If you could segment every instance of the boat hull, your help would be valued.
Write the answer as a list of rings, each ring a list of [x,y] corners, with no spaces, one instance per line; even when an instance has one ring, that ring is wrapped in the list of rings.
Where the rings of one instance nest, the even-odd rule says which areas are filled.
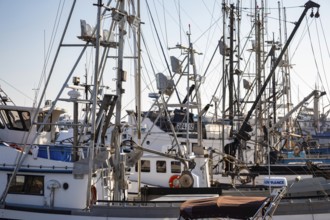
[[[156,203],[145,206],[136,204],[133,206],[130,204],[123,204],[119,206],[98,205],[88,210],[51,209],[25,206],[26,207],[10,205],[0,208],[0,219],[7,219],[42,220],[56,220],[60,219],[73,220],[107,220],[118,219],[122,220],[127,219],[174,219],[179,219],[180,203]],[[306,201],[282,201],[275,213],[272,219],[277,220],[297,219],[304,220],[328,220],[330,215],[329,211],[330,209],[330,200],[309,200],[309,202],[305,200]]]

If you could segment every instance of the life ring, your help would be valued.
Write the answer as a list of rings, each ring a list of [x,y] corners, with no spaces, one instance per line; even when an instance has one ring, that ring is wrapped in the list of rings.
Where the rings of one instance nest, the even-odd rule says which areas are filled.
[[[12,144],[9,144],[9,146],[21,152],[24,152],[24,147],[18,145],[14,143],[10,143]],[[28,153],[29,154],[31,155],[32,153],[31,148]]]
[[[180,180],[180,175],[172,175],[169,180],[169,187],[172,188],[180,188],[180,183],[179,178]]]
[[[93,184],[91,187],[91,195],[90,204],[96,204],[97,198],[97,190],[95,186]]]
[[[21,147],[14,143],[10,143],[12,144],[9,144],[9,146],[19,151],[23,152],[24,151],[23,147]]]

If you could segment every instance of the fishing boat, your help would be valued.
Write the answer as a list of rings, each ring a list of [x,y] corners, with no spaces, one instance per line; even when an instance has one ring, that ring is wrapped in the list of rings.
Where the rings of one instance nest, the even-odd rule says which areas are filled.
[[[271,71],[264,83],[259,85],[258,96],[252,103],[252,107],[247,115],[236,115],[236,117],[228,117],[213,123],[204,116],[205,112],[210,108],[210,104],[200,108],[199,95],[200,78],[195,72],[191,73],[183,71],[188,69],[190,64],[194,70],[194,57],[197,53],[190,43],[188,48],[178,44],[175,48],[184,50],[187,57],[182,59],[190,62],[186,64],[171,56],[172,72],[179,75],[179,81],[185,76],[193,82],[182,102],[178,104],[169,104],[169,97],[175,93],[175,86],[177,82],[173,80],[175,76],[165,76],[161,74],[156,75],[158,93],[151,93],[149,97],[156,100],[154,106],[158,106],[158,110],[148,111],[143,114],[142,145],[148,148],[157,149],[166,154],[159,158],[159,154],[144,155],[141,160],[147,165],[139,174],[136,166],[130,178],[133,182],[138,182],[139,175],[143,176],[142,185],[147,185],[142,191],[147,200],[153,198],[158,197],[168,192],[164,187],[186,187],[182,177],[181,185],[179,175],[173,175],[170,168],[162,169],[159,164],[171,164],[173,159],[160,159],[173,154],[178,155],[188,152],[188,157],[209,157],[210,182],[211,186],[226,189],[221,193],[230,195],[237,194],[262,194],[268,191],[260,190],[263,177],[270,175],[283,175],[292,180],[298,175],[303,175],[303,181],[295,185],[295,188],[288,192],[276,211],[275,215],[287,218],[296,216],[301,211],[307,219],[312,216],[322,216],[326,218],[328,206],[327,201],[329,190],[327,186],[329,181],[327,155],[320,156],[317,152],[317,146],[309,144],[310,151],[305,151],[301,146],[306,136],[294,134],[293,130],[289,132],[283,132],[283,126],[297,110],[312,98],[318,103],[319,99],[325,93],[317,90],[313,91],[295,107],[288,110],[287,114],[276,120],[272,121],[267,115],[264,119],[266,124],[270,121],[269,125],[257,129],[251,135],[252,127],[257,127],[260,122],[251,117],[254,110],[260,108],[259,103],[261,97],[278,64],[282,63],[281,58],[286,54],[286,50],[306,12],[307,7],[313,5],[317,8],[320,7],[309,1],[305,5],[305,9],[285,45],[281,46],[280,53],[273,61]],[[135,117],[135,111],[128,111],[129,119],[125,136],[130,140],[134,139],[136,133],[134,129]],[[307,201],[316,201],[312,198],[319,198],[322,202],[312,207],[313,211],[308,211],[301,206]],[[238,61],[233,60],[235,47],[231,47],[232,53],[232,59],[228,62],[228,66]],[[275,110],[273,113],[263,110],[264,114],[275,115]],[[234,43],[233,35],[228,36]],[[197,109],[197,114],[193,114],[193,109]],[[233,130],[234,125],[238,125],[237,130]],[[223,7],[228,10],[236,7]],[[322,197],[317,196],[322,190]],[[236,15],[238,11],[230,11]],[[284,135],[279,138],[272,138],[277,136]],[[230,88],[234,86],[225,84]],[[189,40],[190,32],[187,33]],[[269,55],[274,54],[272,50]],[[232,103],[234,109],[236,104]],[[158,178],[153,178],[156,174]]]
[[[175,149],[167,141],[167,152],[151,148],[147,149],[139,143],[144,131],[141,121],[141,112],[137,103],[137,113],[134,118],[135,126],[123,123],[121,119],[124,88],[123,83],[128,76],[124,69],[124,40],[127,36],[126,26],[132,27],[133,38],[139,43],[139,32],[141,23],[138,2],[118,1],[116,6],[105,5],[99,0],[96,5],[98,22],[95,30],[82,19],[81,24],[81,33],[78,38],[85,42],[79,45],[82,49],[78,59],[73,67],[76,66],[87,47],[95,47],[95,64],[93,82],[89,85],[81,83],[79,77],[72,77],[74,68],[70,72],[55,100],[49,103],[47,110],[42,110],[43,96],[42,94],[38,106],[32,110],[24,109],[16,113],[19,107],[6,107],[11,111],[15,112],[16,116],[11,118],[9,124],[22,119],[26,120],[21,128],[24,133],[24,139],[15,140],[13,137],[1,143],[0,148],[0,190],[1,194],[0,205],[0,219],[114,219],[178,219],[180,215],[180,205],[188,199],[209,199],[225,192],[225,188],[211,187],[209,164],[210,158],[205,156],[203,148],[198,144],[193,153],[178,144],[179,148]],[[59,115],[55,110],[59,101],[73,103],[72,141],[65,142],[53,139],[56,135],[45,138],[44,146],[38,144],[39,135],[48,125],[53,135],[62,124],[58,123]],[[108,54],[111,49],[116,49],[116,94],[100,93],[100,83]],[[170,187],[164,188],[147,186],[142,189],[140,186],[146,176],[139,176],[139,171],[157,175],[160,179],[165,175],[164,182]],[[293,212],[298,205],[307,211],[305,200],[299,200],[282,207],[290,209],[278,213],[279,219],[297,218],[297,213]],[[329,209],[327,200],[318,198],[311,202],[312,210],[318,207],[318,212],[312,214],[324,216]],[[101,33],[100,22],[101,18],[111,17],[110,31]],[[131,183],[136,175],[139,193],[134,197],[128,194]],[[76,113],[80,104],[85,106],[85,119],[79,120]],[[1,119],[11,116],[5,108],[1,108]],[[135,69],[141,69],[138,59],[138,46],[133,57],[137,59]],[[62,97],[62,93],[66,88],[70,89],[68,98]],[[307,3],[304,13],[311,7],[319,7],[313,3]],[[262,190],[255,190],[253,194],[269,192],[267,187]],[[91,91],[82,99],[79,91]],[[69,23],[76,1],[74,1],[67,22]],[[178,125],[183,129],[189,129],[189,123]],[[155,189],[154,198],[150,200],[149,193]],[[110,121],[115,114],[115,122],[110,127]],[[154,158],[152,164],[146,160],[149,156]],[[73,85],[68,86],[68,81],[72,78]],[[115,39],[111,33],[118,31]],[[188,112],[178,111],[178,116]],[[271,217],[273,213],[268,211],[266,215]],[[135,168],[137,174],[130,174]],[[142,152],[147,152],[151,155],[144,154],[142,159]],[[264,196],[265,201],[269,201],[268,196]],[[19,143],[19,148],[12,144]],[[59,48],[64,45],[61,40]],[[194,104],[188,100],[187,105]],[[52,67],[49,76],[53,75]],[[133,133],[125,133],[126,129]],[[39,121],[40,112],[43,116]],[[264,207],[264,201],[259,207]],[[28,134],[33,138],[26,138]],[[102,59],[99,58],[102,50]],[[66,32],[65,28],[62,41]],[[53,119],[53,114],[58,114]],[[8,124],[2,124],[8,128]],[[211,125],[210,130],[215,129]],[[164,92],[168,91],[166,86]]]
[[[199,53],[194,49],[190,36],[191,32],[187,33],[188,42],[189,46],[177,45],[170,50],[177,49],[184,52],[183,62],[171,56],[171,70],[172,76],[166,76],[161,73],[156,74],[158,92],[149,94],[155,101],[150,111],[143,112],[142,145],[146,148],[154,149],[166,153],[186,154],[190,157],[208,155],[212,160],[211,170],[215,173],[222,173],[230,177],[226,182],[238,181],[244,184],[255,182],[257,174],[266,175],[272,173],[295,176],[297,174],[307,177],[323,173],[326,179],[328,175],[326,169],[315,173],[315,169],[319,166],[325,167],[328,161],[327,146],[321,149],[311,141],[307,141],[306,133],[296,133],[292,127],[292,115],[309,101],[314,98],[314,112],[318,112],[320,99],[325,93],[318,90],[314,90],[294,107],[290,107],[284,115],[272,119],[267,115],[276,116],[276,110],[270,107],[276,105],[276,99],[272,99],[268,107],[255,114],[256,108],[261,109],[260,103],[268,102],[260,99],[265,96],[276,97],[273,93],[265,95],[264,90],[271,79],[274,83],[273,75],[286,55],[286,50],[300,25],[296,26],[277,58],[274,52],[279,49],[274,43],[267,56],[263,51],[263,59],[257,72],[265,71],[262,67],[267,60],[272,58],[270,73],[263,84],[259,83],[257,98],[251,100],[251,108],[247,114],[243,114],[244,108],[237,104],[240,99],[237,95],[228,99],[236,100],[236,104],[232,103],[223,109],[224,114],[221,120],[217,115],[213,121],[205,116],[212,106],[213,100],[203,107],[200,98],[200,89],[203,77],[196,72],[195,56]],[[226,47],[222,37],[217,48],[224,54],[223,59],[231,69],[230,76],[243,77],[234,72],[234,64],[239,62],[233,58],[241,56],[234,53],[234,46]],[[126,111],[129,117],[124,138],[136,140],[135,123],[136,111]],[[179,83],[187,84],[188,88],[182,102],[176,95]],[[234,15],[238,14],[238,8],[226,6],[224,11],[228,14],[232,12],[231,23],[235,20]],[[228,38],[231,45],[235,41],[232,28],[231,34]],[[236,88],[233,84],[229,85],[223,82],[225,88]],[[307,11],[303,11],[298,23],[300,24]],[[170,99],[179,99],[179,103],[171,103]],[[242,105],[246,105],[250,100],[241,100]],[[164,185],[168,182],[163,180],[156,184]],[[227,53],[222,52],[221,48],[227,48]],[[306,164],[313,163],[313,169]],[[228,26],[233,28],[233,23]],[[215,102],[215,107],[220,103]],[[256,55],[260,56],[260,50]],[[233,112],[235,107],[235,114],[229,112]],[[325,153],[320,156],[321,151]],[[220,182],[226,181],[222,178]],[[269,91],[273,89],[267,87]],[[318,122],[313,120],[313,124]],[[269,162],[273,166],[268,166]],[[306,6],[312,3],[308,2]]]
[[[122,151],[120,131],[121,127],[120,119],[121,109],[120,101],[122,93],[122,85],[118,85],[119,89],[116,95],[106,95],[98,97],[100,87],[99,82],[101,63],[99,58],[101,44],[104,52],[113,46],[120,51],[117,58],[118,62],[118,83],[124,81],[123,60],[123,44],[126,26],[129,20],[136,33],[140,25],[139,12],[136,7],[140,4],[131,2],[134,9],[130,15],[127,10],[126,1],[120,1],[116,6],[104,5],[99,0],[95,5],[97,9],[98,19],[98,24],[94,30],[82,20],[80,37],[85,43],[80,45],[82,53],[91,46],[96,48],[96,56],[94,81],[90,87],[91,91],[91,96],[85,99],[80,99],[79,89],[81,89],[79,77],[73,77],[73,84],[69,89],[69,98],[62,98],[61,94],[68,84],[68,80],[72,77],[73,70],[64,83],[57,98],[44,109],[40,101],[37,107],[29,108],[23,108],[5,103],[1,108],[2,127],[14,131],[10,137],[3,132],[1,147],[1,188],[1,219],[144,219],[177,219],[179,206],[172,202],[144,203],[127,198],[127,188],[129,184],[127,180],[127,168]],[[84,105],[88,122],[82,121],[86,124],[79,124],[78,115],[74,114],[72,142],[55,141],[55,131],[63,124],[59,124],[59,117],[63,110],[57,111],[55,105],[61,100],[67,102],[73,103],[74,113],[78,111],[78,104]],[[100,38],[101,29],[100,22],[102,10],[103,16],[110,11],[111,22],[111,31],[118,30],[119,34],[116,42],[109,40],[111,36]],[[103,130],[106,128],[113,113],[115,105],[117,109],[116,116],[116,127],[113,131],[111,146],[105,146]],[[39,144],[40,135],[46,128],[50,128],[49,135],[44,138],[43,146]],[[77,1],[73,1],[67,24],[69,23]],[[61,48],[65,34],[65,29],[59,46]],[[49,80],[53,70],[52,68],[49,75]],[[46,91],[48,81],[43,92]],[[53,66],[56,63],[57,53]],[[40,100],[44,99],[42,93]]]
[[[139,42],[140,18],[139,1],[134,2],[120,1],[113,5],[109,2],[106,6],[100,0],[96,3],[97,15],[97,24],[94,29],[84,20],[80,21],[81,33],[78,37],[83,43],[72,45],[82,49],[69,74],[66,78],[58,94],[53,101],[48,101],[43,108],[44,98],[57,62],[62,46],[69,46],[64,43],[67,29],[76,6],[76,1],[73,1],[56,54],[38,104],[30,108],[13,105],[2,95],[1,118],[2,141],[0,145],[1,180],[0,219],[154,219],[177,219],[179,215],[179,205],[188,198],[204,198],[219,194],[218,189],[208,189],[207,172],[200,171],[196,174],[188,172],[188,162],[194,162],[190,158],[173,157],[181,163],[173,163],[173,173],[179,174],[186,177],[189,187],[195,185],[200,186],[181,193],[160,201],[143,201],[140,194],[133,197],[128,195],[130,168],[137,163],[141,155],[139,146],[132,150],[132,142],[122,142],[122,131],[126,128],[121,119],[122,108],[121,101],[124,91],[123,83],[127,76],[123,66],[124,52],[124,42],[127,37],[127,32],[132,30],[134,42]],[[82,84],[79,77],[72,77],[78,64],[81,60],[82,55],[88,47],[95,48],[95,67],[93,77],[94,81],[89,84]],[[116,94],[99,93],[102,88],[100,84],[106,61],[109,57],[108,51],[116,50],[116,69]],[[66,119],[61,120],[61,114],[66,113],[64,109],[55,107],[61,102],[67,102],[72,104],[73,120],[69,124]],[[68,127],[73,136],[66,139],[59,139],[63,131],[62,126]],[[101,36],[101,21],[106,21],[102,18],[110,18],[109,31],[103,31]],[[79,105],[84,106],[84,118],[80,121],[78,115]],[[116,119],[110,130],[111,137],[107,137],[110,121],[115,112]],[[133,58],[138,61],[138,48],[135,43],[135,53]],[[69,89],[68,98],[62,94],[65,89]],[[199,163],[207,160],[207,158],[201,158]],[[81,90],[86,92],[82,99]],[[99,59],[102,50],[103,59]],[[72,86],[68,83],[72,79]],[[136,69],[140,69],[138,64]]]

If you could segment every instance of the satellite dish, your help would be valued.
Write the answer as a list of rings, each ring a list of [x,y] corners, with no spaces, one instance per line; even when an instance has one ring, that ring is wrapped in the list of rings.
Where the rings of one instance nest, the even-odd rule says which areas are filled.
[[[109,35],[109,31],[107,30],[103,30],[103,41],[107,42],[108,41],[110,40]]]
[[[222,40],[220,40],[219,44],[220,54],[224,56],[229,56],[229,53],[227,49],[228,48],[224,41]]]
[[[176,73],[180,73],[180,74],[182,73],[182,69],[181,62],[180,60],[173,56],[170,57],[170,58],[172,69],[172,71]]]
[[[243,87],[246,89],[250,89],[251,85],[249,81],[245,79],[243,79]]]
[[[85,20],[80,20],[81,28],[81,36],[86,37],[91,37],[92,35],[92,27],[88,24],[87,24]]]
[[[164,91],[167,87],[167,77],[162,73],[157,73],[156,75],[156,79],[157,89],[161,90],[159,91]]]
[[[162,92],[163,92],[167,95],[171,95],[173,91],[174,87],[174,81],[165,76],[163,73],[157,73],[156,76],[157,89],[158,89]]]

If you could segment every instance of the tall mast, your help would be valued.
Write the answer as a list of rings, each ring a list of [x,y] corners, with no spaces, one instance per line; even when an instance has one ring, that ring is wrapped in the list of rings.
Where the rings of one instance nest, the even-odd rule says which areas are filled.
[[[189,24],[189,30],[187,33],[189,46],[188,50],[187,59],[187,92],[186,107],[186,125],[187,123],[186,130],[186,144],[188,152],[186,153],[190,153],[191,151],[190,146],[190,142],[189,138],[190,134],[189,130],[190,118],[189,116],[190,112],[190,74],[190,65],[191,55],[192,55],[190,46],[191,40],[190,35],[191,37],[190,26]]]
[[[91,184],[92,174],[94,159],[94,154],[96,139],[95,141],[96,125],[96,112],[98,88],[99,88],[98,82],[99,66],[99,60],[100,38],[100,28],[101,16],[102,0],[98,0],[98,3],[95,5],[98,7],[97,14],[96,36],[95,49],[95,56],[94,77],[94,86],[92,96],[92,105],[91,112],[92,116],[91,120],[91,138],[89,150],[89,168],[90,172],[88,172],[87,194],[86,207],[90,207],[91,190],[90,192]]]
[[[226,117],[225,113],[226,91],[226,82],[225,78],[226,74],[226,55],[227,51],[226,44],[226,4],[225,0],[223,0],[222,6],[223,18],[223,30],[222,43],[221,40],[220,40],[219,44],[223,43],[223,47],[222,66],[222,70],[223,78],[222,83],[223,81],[222,102],[222,121],[223,119],[222,125],[222,129],[224,132],[224,121]],[[222,152],[224,149],[225,144],[224,141],[225,135],[223,131],[222,134]],[[220,96],[221,98],[221,95]]]
[[[285,83],[283,87],[285,89],[286,101],[286,108],[287,112],[290,112],[292,108],[291,93],[291,87],[290,70],[290,66],[289,53],[289,47],[288,49],[284,55],[284,83]],[[283,8],[284,22],[284,38],[286,42],[287,40],[287,35],[286,16],[286,8]],[[287,121],[286,122],[287,130],[290,132],[294,131],[293,130],[292,117],[289,117]]]
[[[240,61],[241,57],[240,36],[241,16],[241,1],[239,0],[237,0],[237,11],[236,9],[237,17],[237,54],[238,60],[237,64],[237,68],[240,72]],[[239,120],[242,113],[241,104],[240,83],[241,79],[241,75],[239,72],[237,75],[237,106],[236,113],[239,118]],[[241,127],[240,126],[240,120],[239,121],[238,119],[237,128]]]
[[[265,80],[260,92],[257,96],[246,116],[241,127],[240,128],[238,132],[238,137],[243,140],[249,140],[250,136],[247,132],[251,131],[251,127],[248,122],[250,119],[254,110],[256,109],[258,102],[259,102],[263,92],[265,91],[266,87],[279,64],[283,57],[296,32],[298,29],[308,10],[315,7],[319,9],[320,5],[311,1],[309,1],[305,4],[305,8],[301,15],[299,19],[295,24],[295,26],[278,57],[275,62],[271,69],[269,74]],[[274,48],[274,46],[273,46],[270,52],[273,52]]]
[[[255,56],[256,64],[255,62],[256,84],[256,96],[260,93],[260,89],[262,84],[261,77],[261,30],[262,26],[260,16],[257,0],[255,2],[255,13],[254,11],[255,17]],[[256,109],[255,130],[256,136],[254,145],[255,147],[255,163],[260,163],[260,148],[258,144],[259,130],[261,126],[262,122],[262,109],[261,100],[259,100],[257,104],[258,107]]]
[[[140,11],[140,0],[137,0],[137,18],[136,18],[138,22],[137,25],[137,32],[136,30],[137,42],[133,45],[138,45],[135,47],[134,57],[137,57],[136,76],[136,92],[137,96],[136,103],[137,118],[136,123],[137,127],[138,145],[142,147],[141,140],[141,32]],[[140,194],[141,177],[141,173],[140,171],[141,165],[141,160],[138,160],[138,166],[139,170],[138,175],[138,188]]]
[[[124,36],[126,33],[126,16],[124,16],[117,22],[119,23],[118,28],[119,33],[118,54],[117,72],[116,89],[116,95],[118,96],[116,106],[116,111],[115,124],[112,135],[112,139],[113,143],[112,144],[115,152],[113,156],[114,168],[114,190],[113,199],[117,201],[121,200],[123,196],[122,191],[124,187],[124,183],[125,171],[124,165],[121,160],[120,150],[121,140],[121,132],[122,134],[121,125],[122,96],[124,92],[123,85],[123,81],[125,81],[126,73],[123,69],[124,42],[125,42]],[[119,13],[124,12],[125,6],[125,0],[121,0],[119,4]]]
[[[230,40],[230,44],[229,49],[230,47],[229,60],[229,87],[228,85],[229,91],[229,121],[231,126],[233,126],[234,112],[233,108],[234,98],[233,92],[234,88],[234,78],[233,80],[234,74],[234,10],[235,8],[233,4],[231,4],[230,7],[230,22],[229,29],[230,33],[229,34]]]

